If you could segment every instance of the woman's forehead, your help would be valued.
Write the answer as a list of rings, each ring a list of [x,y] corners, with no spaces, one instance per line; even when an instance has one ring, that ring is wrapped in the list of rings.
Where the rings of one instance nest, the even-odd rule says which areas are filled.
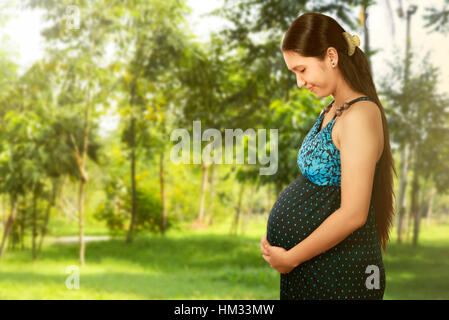
[[[296,53],[294,53],[284,52],[287,64],[289,69],[294,69],[298,67],[303,67],[316,63],[315,59],[312,57],[304,57]]]

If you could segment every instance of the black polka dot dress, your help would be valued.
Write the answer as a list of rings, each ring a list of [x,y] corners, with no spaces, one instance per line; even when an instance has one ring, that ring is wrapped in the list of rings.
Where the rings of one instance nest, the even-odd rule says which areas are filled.
[[[333,102],[323,110],[318,119],[305,138],[299,150],[298,156],[299,176],[282,191],[271,210],[267,224],[267,240],[272,245],[290,249],[307,237],[330,215],[340,207],[341,199],[341,172],[340,155],[331,138],[332,129],[336,116],[352,104],[361,100],[374,100],[367,97],[361,97],[348,102],[338,109],[333,119],[323,128],[319,130],[324,117],[324,113],[330,110]],[[343,299],[349,300],[376,299],[383,299],[386,281],[372,197],[367,222],[334,247],[299,265],[287,274],[280,274],[280,300],[324,300]]]

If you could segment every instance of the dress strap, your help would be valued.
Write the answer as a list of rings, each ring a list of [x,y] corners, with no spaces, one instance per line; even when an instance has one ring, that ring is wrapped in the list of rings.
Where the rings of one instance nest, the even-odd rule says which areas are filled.
[[[377,102],[373,99],[369,97],[365,96],[364,97],[360,97],[352,100],[343,104],[342,106],[338,107],[336,112],[334,116],[334,120],[337,116],[340,116],[343,111],[349,108],[352,104],[356,102],[365,100],[369,100],[377,104]]]
[[[329,105],[324,108],[323,109],[320,114],[320,115],[324,113],[327,113],[331,108],[334,102],[334,100],[332,100],[332,101]]]

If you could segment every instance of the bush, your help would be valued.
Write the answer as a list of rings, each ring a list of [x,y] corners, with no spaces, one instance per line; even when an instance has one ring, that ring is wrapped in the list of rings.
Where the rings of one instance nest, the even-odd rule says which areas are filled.
[[[94,215],[97,220],[105,221],[109,230],[112,235],[122,235],[127,233],[131,220],[131,213],[132,195],[131,188],[120,187],[116,185],[110,184],[106,187],[107,200],[106,203],[101,204],[97,209]],[[155,233],[161,233],[162,215],[162,206],[159,191],[152,189],[148,190],[140,188],[136,189],[136,209],[134,227],[135,234],[148,232]],[[173,226],[174,221],[172,217],[166,217],[166,230]]]

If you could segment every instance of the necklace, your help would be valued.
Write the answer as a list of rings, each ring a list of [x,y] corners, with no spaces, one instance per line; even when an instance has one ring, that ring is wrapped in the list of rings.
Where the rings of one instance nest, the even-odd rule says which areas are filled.
[[[334,118],[337,116],[340,116],[343,111],[348,108],[354,103],[358,101],[364,100],[368,100],[375,101],[369,97],[363,96],[354,99],[348,102],[344,102],[342,106],[338,107],[335,113]],[[325,106],[324,112],[327,113],[332,107],[335,101],[332,101],[330,105],[326,107]]]

